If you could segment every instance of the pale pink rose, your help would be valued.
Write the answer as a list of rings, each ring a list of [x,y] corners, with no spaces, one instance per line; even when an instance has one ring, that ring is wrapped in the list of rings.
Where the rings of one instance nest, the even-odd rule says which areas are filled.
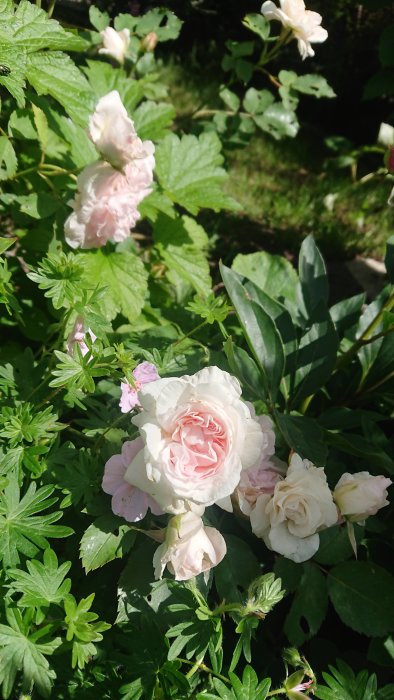
[[[235,491],[235,496],[238,502],[240,509],[244,514],[249,516],[256,503],[260,495],[265,494],[273,495],[276,484],[283,479],[286,473],[287,465],[274,457],[270,459],[263,459],[260,464],[256,467],[242,471],[240,481]]]
[[[141,141],[135,130],[133,121],[129,117],[118,92],[112,91],[100,99],[97,104],[95,110],[89,121],[89,135],[92,141],[104,159],[108,161],[114,168],[123,168],[132,161],[141,161],[138,165],[149,175],[145,186],[151,185],[152,179],[152,172],[155,165],[154,155],[154,144],[150,141]]]
[[[149,507],[154,515],[163,514],[158,505],[149,495],[130,485],[124,478],[125,471],[137,452],[142,448],[142,440],[139,438],[133,441],[128,441],[123,444],[121,454],[114,455],[105,464],[102,486],[104,492],[112,496],[111,506],[114,513],[119,516],[130,522],[137,522],[144,518]]]
[[[322,18],[320,14],[306,9],[303,0],[280,0],[280,9],[271,0],[267,0],[261,7],[262,14],[269,20],[279,20],[282,24],[284,28],[291,30],[298,43],[298,49],[303,60],[309,56],[314,56],[314,52],[311,45],[313,43],[322,43],[327,39],[328,35],[327,31],[321,26]]]
[[[146,361],[144,361],[137,366],[132,372],[135,382],[133,386],[126,382],[121,382],[121,397],[119,405],[122,413],[126,413],[134,409],[136,405],[140,405],[138,394],[143,385],[156,380],[160,378],[155,365]]]
[[[110,27],[108,27],[100,33],[103,41],[103,48],[99,48],[99,54],[108,55],[116,59],[119,63],[123,63],[125,58],[126,57],[130,42],[130,30],[126,28],[120,31],[117,31]]]
[[[285,479],[276,483],[273,494],[263,494],[258,497],[250,516],[253,533],[263,539],[267,547],[299,563],[311,558],[319,548],[319,531],[337,523],[338,515],[323,467],[319,469],[308,460],[303,460],[298,454],[293,454]]]
[[[177,378],[160,379],[142,387],[139,393],[142,411],[131,420],[139,427],[145,446],[132,462],[126,473],[126,480],[152,495],[166,512],[177,514],[189,509],[191,503],[206,507],[231,495],[239,482],[242,470],[254,466],[259,460],[263,442],[263,432],[258,422],[253,418],[249,407],[241,398],[241,390],[238,380],[216,367],[207,367],[194,375]]]
[[[87,333],[91,339],[92,343],[94,343],[96,339],[96,336],[90,328],[85,329],[83,318],[82,316],[77,316],[74,326],[67,339],[67,351],[69,355],[73,356],[75,351],[76,343],[80,349],[83,356],[84,356],[88,353],[89,349],[85,341],[86,335]]]
[[[155,578],[161,578],[166,566],[178,581],[186,580],[207,572],[222,561],[226,553],[226,543],[219,531],[212,527],[205,527],[201,517],[190,511],[171,518],[167,526],[165,542],[156,550],[153,559],[153,563],[155,571]]]
[[[73,248],[97,248],[105,245],[107,241],[120,242],[128,238],[130,232],[140,217],[137,206],[150,192],[148,185],[149,179],[144,169],[140,170],[132,162],[126,167],[124,173],[116,170],[106,163],[99,161],[86,167],[78,177],[78,189],[75,199],[69,203],[74,210],[65,223],[65,237],[68,244]]]
[[[389,504],[387,497],[387,489],[392,483],[391,479],[381,476],[373,476],[366,471],[353,474],[344,473],[338,482],[333,493],[334,500],[337,505],[342,516],[351,522],[362,522],[368,517],[377,513],[379,509]]]

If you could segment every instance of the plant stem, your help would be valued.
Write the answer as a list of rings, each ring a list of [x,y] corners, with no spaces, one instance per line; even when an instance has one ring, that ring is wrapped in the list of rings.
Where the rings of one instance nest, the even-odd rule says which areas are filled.
[[[346,352],[337,360],[337,369],[341,368],[350,361],[351,361],[361,347],[377,338],[371,338],[371,337],[380,324],[386,311],[390,311],[394,306],[394,289],[382,308],[356,341],[347,352]],[[388,330],[387,333],[392,332],[394,329]],[[377,337],[381,337],[382,334],[378,334]]]
[[[282,688],[272,691],[268,692],[267,696],[265,697],[270,697],[281,694],[285,694],[286,692],[285,688],[282,687]]]
[[[56,0],[50,0],[49,3],[47,12],[48,16],[48,18],[51,18],[53,14],[54,9],[56,4]]]
[[[216,672],[212,669],[201,662],[194,663],[186,659],[181,658],[177,656],[177,660],[185,664],[192,666],[191,671],[188,672],[187,677],[194,675],[190,673],[193,669],[193,673],[198,670],[201,670],[214,676],[218,678],[224,682],[230,685],[230,680],[221,674]]]
[[[174,347],[179,344],[192,335],[206,325],[207,325],[207,321],[204,321],[199,324],[193,329],[189,332],[173,343],[172,342],[172,347]]]

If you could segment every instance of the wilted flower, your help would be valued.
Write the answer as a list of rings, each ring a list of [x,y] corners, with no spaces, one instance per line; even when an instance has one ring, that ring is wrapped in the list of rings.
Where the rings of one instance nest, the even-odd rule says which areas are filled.
[[[106,462],[103,476],[102,485],[104,492],[112,496],[111,506],[114,513],[119,516],[130,522],[135,522],[140,520],[145,517],[149,507],[154,515],[160,515],[162,512],[159,506],[149,495],[130,485],[124,478],[125,471],[132,460],[142,445],[142,439],[131,441],[123,443],[121,454],[114,455]]]
[[[242,471],[240,481],[236,489],[235,493],[240,509],[244,514],[249,516],[256,503],[260,495],[265,494],[273,494],[276,484],[283,479],[286,472],[286,465],[278,459],[272,458],[265,459],[256,467]]]
[[[269,20],[279,20],[285,28],[290,29],[297,40],[299,51],[303,59],[315,55],[310,43],[322,43],[327,39],[328,33],[321,25],[322,18],[320,14],[306,9],[303,0],[280,0],[280,9],[271,0],[267,0],[261,7],[262,14]]]
[[[226,543],[219,531],[212,527],[205,527],[201,517],[190,511],[171,518],[167,526],[165,542],[155,551],[153,562],[156,578],[161,578],[166,565],[176,580],[187,580],[202,573],[206,573],[213,567],[220,563],[226,554]]]
[[[388,478],[381,476],[373,476],[366,471],[353,474],[347,473],[343,474],[337,484],[333,493],[334,500],[337,505],[342,516],[351,522],[362,522],[368,517],[377,513],[379,509],[389,504],[387,497],[387,488],[391,485],[392,481]]]
[[[120,63],[123,63],[130,43],[130,30],[126,28],[120,31],[117,31],[110,27],[108,27],[100,33],[103,40],[103,48],[99,48],[99,54],[109,55]]]
[[[214,366],[205,368],[193,375],[176,378],[160,379],[143,386],[139,393],[142,411],[131,420],[139,428],[145,447],[134,459],[127,471],[126,478],[130,483],[150,493],[166,512],[177,514],[187,510],[189,502],[205,507],[231,495],[239,482],[242,469],[254,466],[260,457],[263,441],[263,432],[258,422],[252,415],[250,408],[241,398],[241,389],[238,381],[228,373]]]
[[[126,382],[121,382],[121,397],[119,405],[122,413],[127,413],[140,404],[138,396],[138,392],[142,387],[143,385],[156,380],[160,378],[155,365],[146,361],[139,364],[132,372],[135,382],[134,386],[133,386]]]
[[[148,173],[140,170],[133,162],[126,166],[123,172],[116,170],[106,163],[100,161],[87,166],[78,177],[78,189],[75,199],[69,203],[74,210],[65,223],[65,237],[68,244],[73,248],[97,248],[105,245],[107,241],[120,242],[126,239],[140,217],[137,206],[150,192],[149,185],[151,180]]]
[[[84,321],[82,316],[77,316],[74,326],[67,339],[67,351],[69,355],[73,355],[77,343],[83,356],[84,356],[88,353],[89,349],[85,341],[86,335],[89,335],[93,344],[97,338],[90,328],[85,329]]]
[[[260,495],[250,516],[252,529],[255,534],[263,539],[267,547],[298,563],[311,558],[319,548],[319,538],[318,531],[335,524],[338,519],[338,513],[329,488],[324,470],[315,466],[308,460],[302,460],[299,455],[293,454],[285,479],[278,482],[275,487],[273,495]]]
[[[106,160],[115,168],[123,168],[133,161],[136,168],[146,174],[148,186],[152,181],[152,173],[155,165],[154,152],[154,144],[150,141],[141,141],[136,132],[133,121],[129,117],[118,92],[113,90],[99,100],[94,112],[89,121],[89,135],[92,141],[102,156]]]

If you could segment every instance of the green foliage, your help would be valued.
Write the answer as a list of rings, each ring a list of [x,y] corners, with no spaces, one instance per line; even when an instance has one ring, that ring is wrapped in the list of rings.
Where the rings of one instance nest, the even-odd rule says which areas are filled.
[[[46,486],[36,489],[36,485],[33,481],[21,499],[20,490],[16,478],[11,478],[4,491],[0,496],[0,532],[1,536],[0,553],[4,567],[12,567],[19,563],[21,554],[28,557],[34,557],[40,549],[45,549],[49,546],[47,537],[61,538],[70,536],[73,532],[70,527],[59,525],[54,525],[62,516],[62,511],[53,511],[49,513],[41,513],[57,502],[56,498],[50,497],[54,490],[53,486]]]
[[[221,144],[215,133],[206,133],[197,138],[191,135],[186,135],[180,138],[173,134],[167,136],[156,151],[156,173],[160,184],[164,192],[169,199],[183,207],[192,214],[196,215],[202,207],[218,211],[222,209],[238,209],[236,202],[222,191],[222,187],[227,177],[222,165]]]
[[[317,698],[324,700],[375,700],[380,696],[376,694],[377,688],[377,683],[375,674],[370,675],[366,670],[361,671],[356,675],[348,665],[341,661],[337,661],[337,668],[330,666],[330,673],[323,673],[323,677],[326,683],[326,686],[319,685],[315,692]]]
[[[60,644],[60,637],[52,638],[53,625],[49,624],[30,635],[29,632],[31,615],[27,611],[24,616],[16,608],[8,608],[6,613],[7,625],[0,624],[0,657],[1,663],[0,678],[2,685],[3,695],[6,700],[10,697],[17,673],[22,670],[24,681],[24,690],[28,692],[32,686],[36,685],[42,697],[49,697],[56,674],[50,667],[46,657],[52,655]]]

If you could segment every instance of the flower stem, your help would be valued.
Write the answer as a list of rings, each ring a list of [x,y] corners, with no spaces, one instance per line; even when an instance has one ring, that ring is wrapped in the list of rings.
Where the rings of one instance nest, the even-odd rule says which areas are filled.
[[[181,658],[177,656],[177,660],[185,664],[192,666],[192,667],[186,676],[188,678],[192,676],[197,670],[201,670],[205,672],[218,678],[224,682],[230,685],[230,682],[228,678],[221,674],[216,672],[212,669],[203,663],[198,661],[199,662],[194,663],[186,659]]]

